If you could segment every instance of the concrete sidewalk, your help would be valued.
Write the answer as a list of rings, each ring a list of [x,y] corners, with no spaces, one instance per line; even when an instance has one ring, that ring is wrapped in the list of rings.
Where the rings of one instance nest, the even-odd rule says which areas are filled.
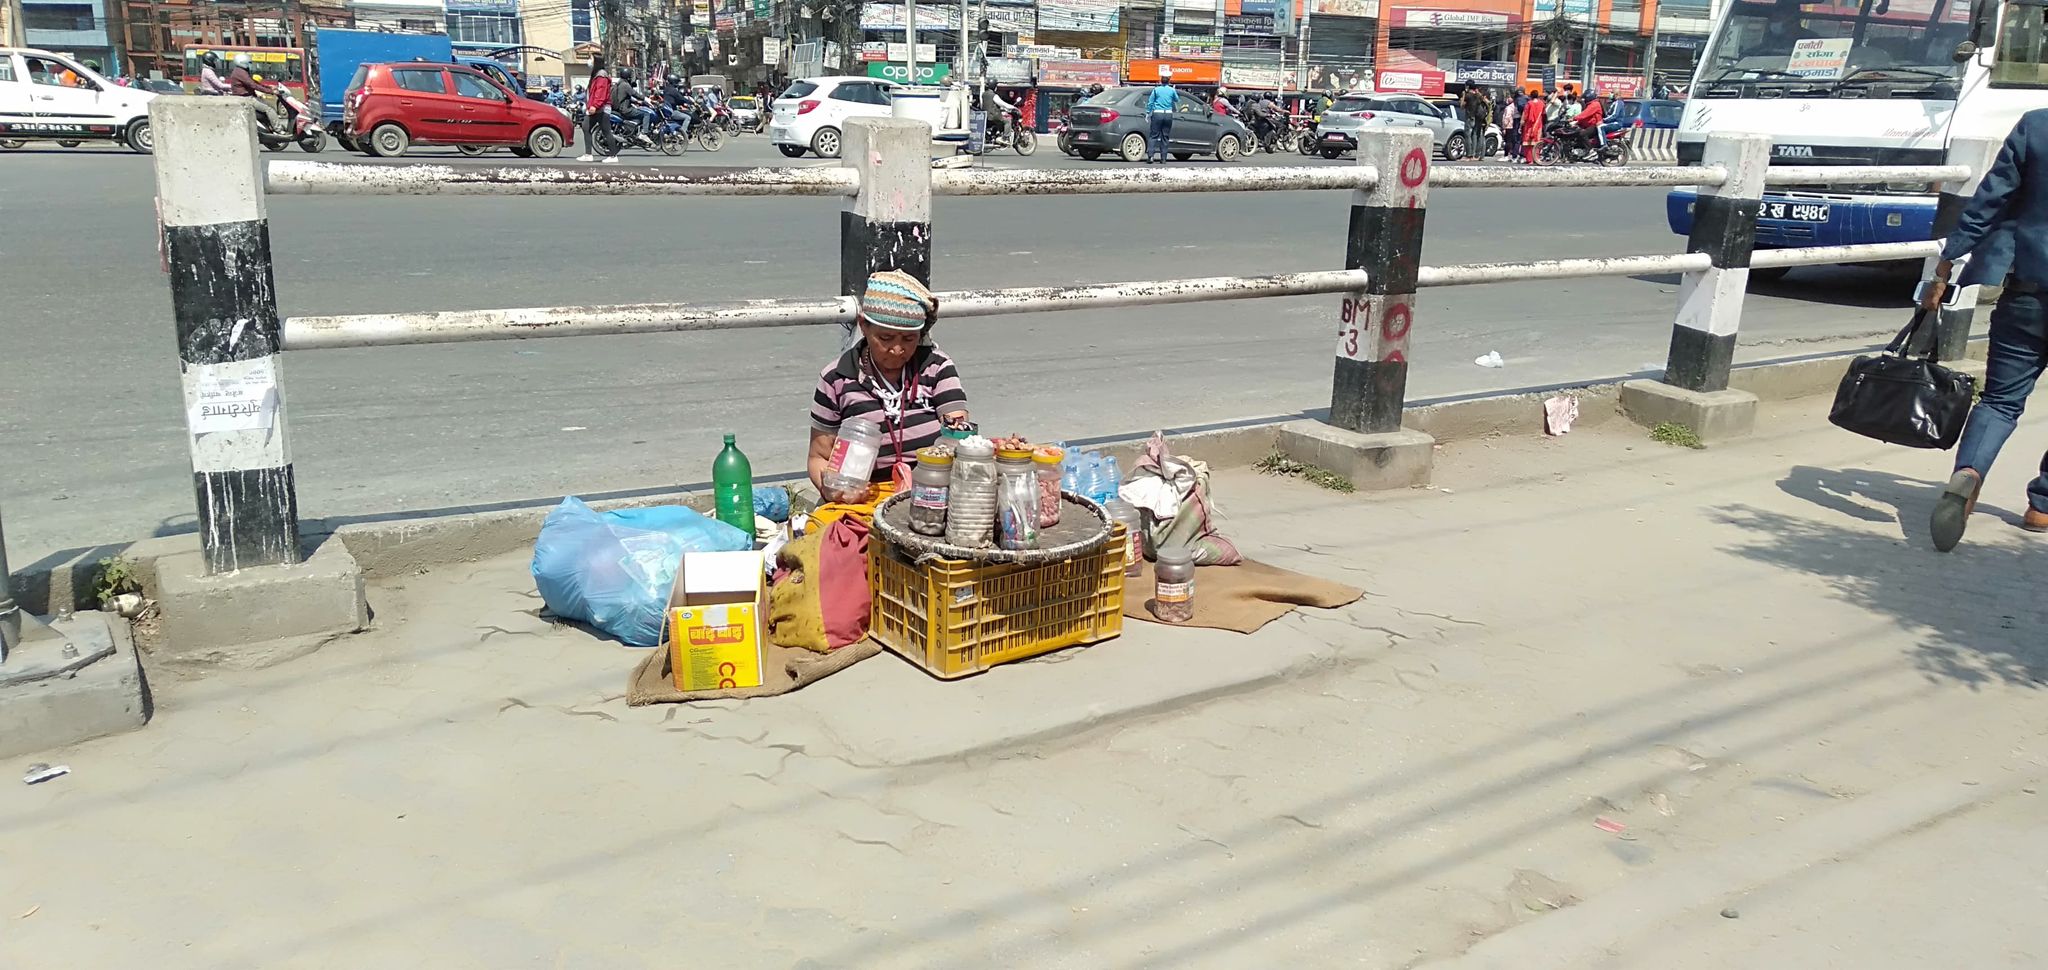
[[[2040,539],[2014,529],[2021,483],[2048,439],[2048,422],[2021,428],[1962,550],[1943,558],[1927,548],[1924,521],[1945,457],[1889,448],[1825,427],[1823,399],[1766,407],[1757,437],[1699,452],[1670,449],[1617,422],[1559,439],[1499,439],[1446,446],[1431,489],[1348,497],[1234,470],[1217,477],[1228,531],[1260,559],[1364,586],[1370,595],[1348,610],[1292,616],[1249,638],[1139,626],[1123,639],[943,685],[885,655],[793,696],[753,702],[627,710],[623,683],[639,653],[541,622],[523,556],[489,560],[374,586],[377,628],[275,669],[154,681],[158,719],[143,731],[48,754],[75,773],[35,787],[0,785],[0,965],[93,967],[374,966],[1090,967],[1403,966],[1465,958],[1656,884],[1662,902],[1630,927],[1578,929],[1575,943],[1596,954],[1819,860],[1853,854],[1983,800],[2012,799],[2048,770],[2039,713],[2048,664],[2048,562]],[[2013,908],[1961,911],[1928,897],[1951,933],[1996,932]],[[2039,840],[2039,813],[2013,822]]]

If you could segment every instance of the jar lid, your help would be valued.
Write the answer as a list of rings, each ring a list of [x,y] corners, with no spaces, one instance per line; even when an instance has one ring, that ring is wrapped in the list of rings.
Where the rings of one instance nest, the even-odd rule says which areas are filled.
[[[1064,460],[1064,450],[1060,448],[1051,446],[1044,446],[1034,450],[1032,457],[1035,463],[1050,465],[1058,465]]]
[[[970,437],[959,441],[954,448],[956,457],[977,458],[981,459],[992,458],[994,454],[993,445],[984,438]]]
[[[933,465],[950,465],[954,459],[953,448],[927,447],[916,451],[915,456],[918,464]]]
[[[996,450],[996,457],[1000,460],[1015,462],[1032,460],[1033,454],[1030,449],[1002,448]]]
[[[1175,545],[1158,548],[1155,553],[1156,561],[1160,563],[1181,564],[1192,564],[1193,552],[1191,548],[1185,545]]]

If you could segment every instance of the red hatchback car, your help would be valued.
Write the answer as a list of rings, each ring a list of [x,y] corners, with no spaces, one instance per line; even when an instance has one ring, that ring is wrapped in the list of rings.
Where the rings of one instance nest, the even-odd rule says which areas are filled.
[[[555,157],[571,139],[572,124],[567,116],[553,106],[512,93],[481,72],[466,66],[425,62],[400,62],[360,65],[344,97],[343,127],[353,147],[378,157],[401,157],[412,145],[452,145],[467,148],[506,147],[521,157]]]

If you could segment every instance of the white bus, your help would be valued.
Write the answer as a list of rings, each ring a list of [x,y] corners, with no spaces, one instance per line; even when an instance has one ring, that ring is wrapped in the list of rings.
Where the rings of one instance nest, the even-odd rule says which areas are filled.
[[[1774,163],[1804,165],[1943,164],[1948,140],[1957,136],[2004,139],[2022,113],[2048,105],[2048,0],[1834,0],[1812,4],[1790,0],[1730,0],[1722,9],[1691,87],[1678,136],[1679,162],[1698,163],[1709,131],[1754,132],[1772,136]],[[1924,240],[1932,235],[1936,203],[1934,187],[1919,182],[1845,186],[1775,187],[1766,195],[1757,225],[1756,247],[1783,248]],[[1675,233],[1691,232],[1693,190],[1671,192],[1666,215]]]

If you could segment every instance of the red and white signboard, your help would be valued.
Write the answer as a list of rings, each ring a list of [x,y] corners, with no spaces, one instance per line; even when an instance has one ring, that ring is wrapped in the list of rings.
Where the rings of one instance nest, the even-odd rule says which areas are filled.
[[[1612,98],[1630,98],[1640,96],[1645,79],[1636,75],[1596,74],[1594,80],[1594,89],[1601,96]]]
[[[1394,10],[1394,26],[1409,28],[1503,28],[1520,19],[1504,13],[1467,10],[1445,10],[1401,8]]]
[[[1386,92],[1412,93],[1430,97],[1441,96],[1445,93],[1445,76],[1441,71],[1407,70],[1382,70],[1375,74],[1375,87],[1377,91]]]

